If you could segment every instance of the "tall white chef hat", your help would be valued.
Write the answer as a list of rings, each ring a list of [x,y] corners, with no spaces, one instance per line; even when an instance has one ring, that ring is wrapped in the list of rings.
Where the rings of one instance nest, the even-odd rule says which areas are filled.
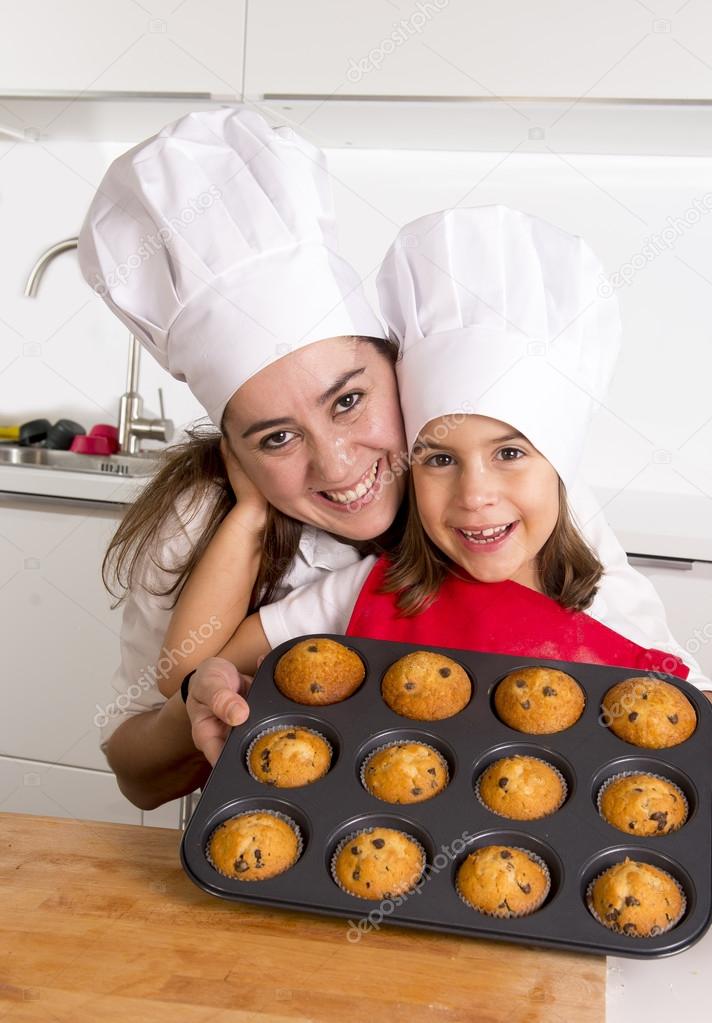
[[[111,310],[174,377],[184,380],[218,426],[228,400],[246,380],[290,351],[330,337],[356,335],[385,338],[382,325],[364,297],[357,272],[336,252],[336,231],[330,183],[323,153],[288,129],[272,129],[258,114],[236,107],[189,114],[112,162],[87,213],[79,238],[79,260],[85,279],[100,293]]]
[[[545,455],[568,486],[575,477],[592,410],[603,399],[618,355],[621,331],[617,300],[599,295],[602,266],[584,241],[536,217],[499,205],[443,211],[415,220],[402,229],[386,255],[377,280],[382,312],[392,335],[402,344],[402,359],[396,366],[409,451],[423,427],[431,420],[459,412],[483,415],[509,423],[524,434]]]

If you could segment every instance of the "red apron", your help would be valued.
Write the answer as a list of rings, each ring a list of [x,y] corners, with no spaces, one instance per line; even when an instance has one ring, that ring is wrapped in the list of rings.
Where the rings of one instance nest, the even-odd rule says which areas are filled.
[[[379,593],[388,564],[387,559],[381,556],[374,566],[359,595],[346,631],[347,635],[526,657],[623,666],[644,671],[659,671],[686,679],[690,670],[680,659],[667,652],[641,647],[584,613],[565,609],[551,598],[513,581],[490,583],[461,579],[451,574],[447,575],[434,602],[425,610],[416,615],[402,616],[396,607],[396,593]]]

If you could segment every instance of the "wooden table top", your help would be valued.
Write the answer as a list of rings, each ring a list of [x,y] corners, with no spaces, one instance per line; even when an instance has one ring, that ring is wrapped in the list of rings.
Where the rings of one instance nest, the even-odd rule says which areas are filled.
[[[410,1023],[435,1020],[450,1023],[604,1023],[605,959],[383,926],[355,943],[347,942],[347,921],[221,901],[202,892],[183,874],[178,853],[181,833],[174,830],[0,813],[0,1020],[87,1023],[243,1023],[268,1020],[278,1023],[367,1020]]]

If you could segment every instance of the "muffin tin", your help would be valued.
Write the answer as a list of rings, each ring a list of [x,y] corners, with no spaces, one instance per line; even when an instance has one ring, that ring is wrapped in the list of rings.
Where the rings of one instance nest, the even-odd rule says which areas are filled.
[[[712,706],[695,687],[672,676],[650,674],[678,686],[694,705],[699,723],[691,738],[678,746],[660,750],[640,749],[617,738],[599,720],[601,697],[618,681],[647,673],[624,668],[505,656],[351,637],[329,636],[359,653],[366,667],[366,680],[352,696],[340,703],[313,708],[284,698],[272,681],[275,664],[291,645],[316,634],[280,645],[263,661],[249,693],[249,721],[233,729],[182,838],[181,859],[188,876],[205,891],[220,898],[346,918],[347,940],[354,941],[385,924],[596,954],[654,958],[680,952],[702,937],[712,919]],[[687,899],[686,912],[674,929],[652,938],[631,937],[608,930],[592,917],[583,901],[589,881],[625,856],[659,866],[679,880]],[[377,903],[357,898],[338,888],[328,869],[334,849],[345,835],[370,826],[394,827],[413,835],[426,849],[428,865],[424,882],[406,897]],[[506,919],[485,916],[463,904],[453,882],[460,863],[475,847],[500,843],[529,849],[545,861],[551,874],[551,890],[543,906],[530,916]],[[267,808],[287,814],[299,825],[305,845],[299,861],[286,872],[266,881],[246,882],[221,876],[207,861],[204,850],[215,827],[236,813]],[[470,674],[474,694],[464,710],[449,719],[422,722],[398,716],[381,700],[380,679],[394,660],[422,648],[456,659]],[[517,732],[498,720],[492,696],[498,681],[512,671],[537,664],[568,672],[584,689],[587,704],[580,719],[566,731],[538,736]],[[678,832],[647,838],[629,837],[600,818],[595,804],[598,790],[608,777],[634,769],[666,776],[681,788],[689,803],[689,818]],[[473,787],[477,777],[494,759],[519,752],[545,758],[564,775],[568,788],[567,800],[555,814],[535,821],[512,821],[495,814],[479,803]],[[390,805],[369,794],[359,780],[361,761],[372,749],[390,741],[420,739],[441,751],[449,765],[450,784],[432,800],[408,805]],[[245,763],[247,747],[260,731],[280,724],[313,728],[322,733],[334,749],[331,769],[323,778],[302,788],[278,789],[251,778]]]

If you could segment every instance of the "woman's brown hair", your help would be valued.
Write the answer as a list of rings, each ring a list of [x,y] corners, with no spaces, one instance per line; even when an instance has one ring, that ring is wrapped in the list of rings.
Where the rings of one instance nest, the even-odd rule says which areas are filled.
[[[174,576],[172,584],[163,590],[148,590],[155,595],[173,597],[171,607],[175,606],[185,582],[202,556],[222,521],[236,502],[220,451],[221,432],[207,423],[199,423],[186,431],[190,439],[161,452],[160,467],[138,498],[127,510],[110,542],[102,563],[102,579],[107,589],[116,599],[112,607],[120,605],[135,582],[137,566],[141,558],[147,557],[160,569]],[[261,564],[253,591],[250,610],[273,599],[298,550],[303,524],[269,506]],[[183,562],[177,565],[167,565],[160,561],[160,545],[180,533],[181,524],[176,515],[176,504],[184,498],[189,499],[181,515],[188,524],[207,502],[213,504],[209,523]],[[357,336],[354,341],[373,344],[393,365],[397,361],[399,348],[396,342]],[[166,525],[172,521],[175,529],[166,535]],[[391,533],[382,543],[391,543]]]
[[[585,610],[593,602],[604,568],[573,522],[569,510],[565,486],[559,479],[559,515],[554,529],[537,556],[537,567],[542,591],[565,608],[580,611]],[[387,571],[383,586],[384,592],[400,593],[395,604],[404,616],[410,616],[426,609],[435,599],[439,588],[448,572],[453,570],[453,564],[432,542],[423,528],[417,510],[412,475],[408,487],[408,513],[403,536],[395,551],[392,564]]]

